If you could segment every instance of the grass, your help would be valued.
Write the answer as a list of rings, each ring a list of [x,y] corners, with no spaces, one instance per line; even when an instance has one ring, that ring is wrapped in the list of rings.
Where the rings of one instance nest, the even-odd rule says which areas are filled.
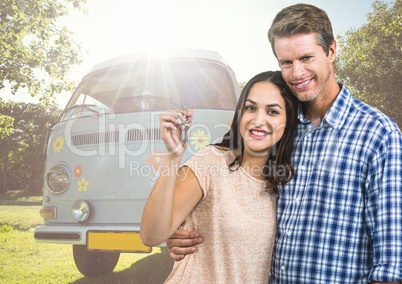
[[[2,194],[0,194],[0,200],[12,201],[31,202],[38,202],[42,201],[42,195],[37,195],[39,194],[34,195],[22,190],[15,190],[13,191],[7,191],[6,193]]]
[[[171,268],[172,262],[166,251],[156,247],[151,254],[134,254],[122,253],[114,272],[103,277],[93,278],[85,277],[79,273],[74,264],[71,245],[66,245],[43,243],[37,243],[32,236],[36,226],[43,223],[39,213],[40,206],[0,205],[0,283],[72,283],[76,284],[129,283],[163,283]],[[37,197],[29,197],[22,193],[0,195],[0,200],[38,201]]]

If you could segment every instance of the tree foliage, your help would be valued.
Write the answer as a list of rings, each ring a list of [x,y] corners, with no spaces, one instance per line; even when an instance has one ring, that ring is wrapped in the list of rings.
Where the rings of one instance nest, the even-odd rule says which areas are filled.
[[[13,126],[14,120],[15,119],[11,117],[0,113],[0,139],[6,138],[7,137],[11,135],[14,131]],[[0,109],[2,109],[5,107],[5,103],[1,101],[0,102]]]
[[[71,91],[75,84],[68,79],[69,72],[72,67],[81,63],[83,52],[81,44],[75,42],[70,31],[65,27],[58,27],[57,21],[60,17],[68,15],[69,9],[73,7],[86,13],[85,6],[86,0],[0,0],[0,53],[2,57],[0,64],[0,89],[5,88],[6,84],[10,84],[12,94],[16,94],[18,90],[23,89],[32,96],[37,96],[45,102],[53,99],[55,94],[65,91]]]
[[[402,97],[400,94],[402,87],[402,0],[396,0],[389,5],[380,1],[376,1],[372,3],[373,11],[367,15],[367,23],[358,29],[352,29],[346,32],[344,36],[338,36],[338,51],[336,67],[336,73],[339,78],[348,88],[352,90],[354,96],[378,108],[395,120],[401,128],[402,124]]]
[[[45,156],[45,149],[47,142],[48,132],[51,126],[55,125],[59,118],[60,114],[60,110],[55,107],[49,107],[41,104],[5,102],[0,99],[0,113],[13,118],[13,123],[12,128],[15,130],[7,136],[0,138],[0,193],[12,189],[25,189],[36,192],[40,192],[43,180],[43,175]]]

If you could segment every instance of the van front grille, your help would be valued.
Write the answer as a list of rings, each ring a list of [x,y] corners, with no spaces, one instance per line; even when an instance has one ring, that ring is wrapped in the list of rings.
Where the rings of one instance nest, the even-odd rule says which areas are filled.
[[[131,129],[127,131],[126,140],[128,142],[137,141],[141,141],[148,140],[146,141],[157,140],[161,140],[160,128],[152,128],[150,129]]]
[[[71,138],[72,145],[77,147],[78,146],[92,145],[103,144],[116,143],[120,142],[120,130],[110,131],[92,133],[78,134],[72,135]],[[161,140],[160,128],[150,128],[148,129],[130,129],[125,131],[125,142],[147,141],[156,140]]]

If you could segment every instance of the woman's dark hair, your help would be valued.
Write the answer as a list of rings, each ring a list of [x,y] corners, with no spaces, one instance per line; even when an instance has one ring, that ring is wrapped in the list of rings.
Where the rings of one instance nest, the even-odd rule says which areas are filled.
[[[255,76],[249,80],[242,91],[237,104],[230,130],[225,134],[221,142],[213,145],[222,149],[236,149],[238,154],[233,162],[228,165],[231,170],[237,170],[243,162],[244,144],[243,139],[240,133],[240,125],[245,103],[252,87],[257,83],[262,82],[270,82],[278,87],[284,99],[286,108],[286,127],[283,136],[277,144],[275,145],[270,157],[265,166],[263,172],[269,189],[274,188],[280,184],[285,184],[293,178],[294,174],[294,170],[291,161],[291,156],[293,148],[294,133],[296,128],[297,120],[297,107],[298,103],[296,98],[286,84],[283,79],[280,71],[266,71]]]

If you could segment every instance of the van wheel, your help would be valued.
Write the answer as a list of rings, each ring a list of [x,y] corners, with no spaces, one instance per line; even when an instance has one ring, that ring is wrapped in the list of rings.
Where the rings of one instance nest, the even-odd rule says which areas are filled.
[[[91,277],[95,277],[104,275],[112,272],[116,265],[119,259],[120,252],[88,251],[85,245],[73,245],[73,255],[76,267],[84,276]]]

